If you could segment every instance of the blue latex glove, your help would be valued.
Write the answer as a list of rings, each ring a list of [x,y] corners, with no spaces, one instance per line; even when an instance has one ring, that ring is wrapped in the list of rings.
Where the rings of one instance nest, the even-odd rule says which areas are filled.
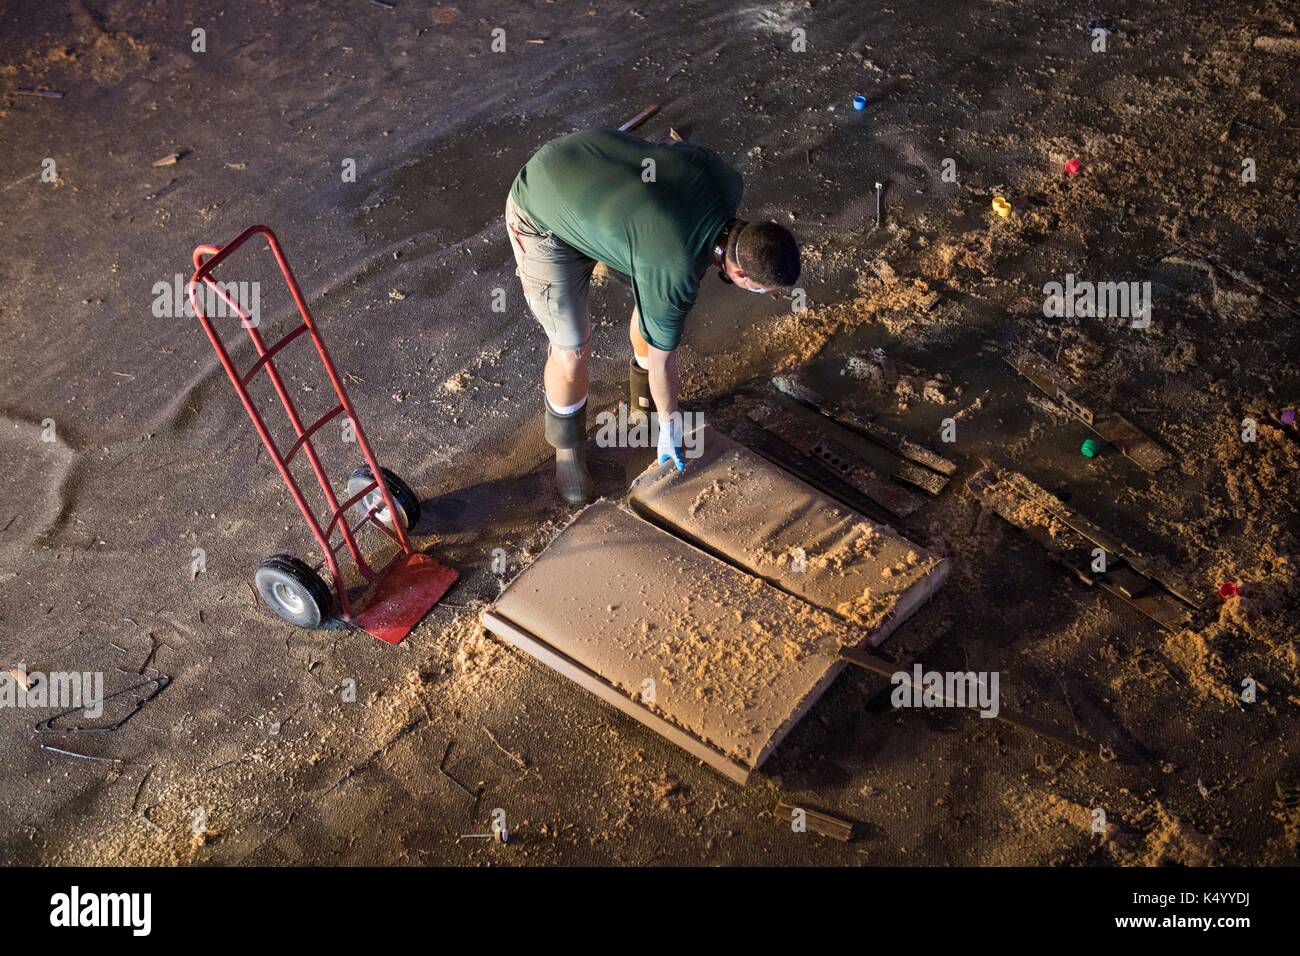
[[[680,413],[661,418],[658,441],[658,463],[662,464],[671,460],[678,472],[684,471],[685,463],[682,451],[682,429]]]

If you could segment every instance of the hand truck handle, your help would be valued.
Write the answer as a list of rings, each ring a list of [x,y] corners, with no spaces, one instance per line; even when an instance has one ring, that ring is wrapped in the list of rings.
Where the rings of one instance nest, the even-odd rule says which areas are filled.
[[[192,260],[196,271],[190,282],[197,284],[207,279],[215,267],[252,236],[258,234],[264,235],[273,249],[278,249],[278,244],[272,231],[264,225],[253,225],[246,229],[224,246],[201,245],[196,247],[192,255]]]

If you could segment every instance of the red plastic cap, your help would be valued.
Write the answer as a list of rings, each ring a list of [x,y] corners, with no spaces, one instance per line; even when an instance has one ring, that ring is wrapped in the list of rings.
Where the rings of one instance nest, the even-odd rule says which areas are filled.
[[[1221,598],[1225,599],[1240,596],[1241,591],[1239,585],[1230,581],[1225,583],[1220,587],[1218,592]]]
[[[1064,169],[1066,174],[1070,176],[1076,175],[1081,170],[1081,161],[1075,158],[1068,161],[1065,165]]]

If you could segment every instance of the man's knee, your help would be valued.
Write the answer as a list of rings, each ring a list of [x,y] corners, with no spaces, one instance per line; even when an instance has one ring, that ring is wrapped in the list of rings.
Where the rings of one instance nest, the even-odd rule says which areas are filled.
[[[576,379],[587,368],[590,352],[590,342],[577,349],[557,349],[552,347],[550,351],[551,360],[566,379],[571,380]]]

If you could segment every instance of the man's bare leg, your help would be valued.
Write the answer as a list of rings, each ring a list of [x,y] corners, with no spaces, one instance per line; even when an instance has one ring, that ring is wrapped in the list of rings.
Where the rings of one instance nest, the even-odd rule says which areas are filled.
[[[560,411],[566,408],[576,409],[587,398],[589,387],[589,365],[590,343],[577,350],[558,350],[552,347],[549,351],[544,371],[544,388],[547,399],[553,409]]]
[[[634,308],[630,319],[629,330],[629,336],[635,356],[645,360],[648,354],[649,345],[642,335],[639,328],[639,315],[638,310]]]
[[[633,350],[633,356],[629,361],[629,418],[636,418],[649,415],[654,409],[649,383],[649,345],[641,334],[639,328],[639,315],[634,307],[629,326],[629,336]]]

